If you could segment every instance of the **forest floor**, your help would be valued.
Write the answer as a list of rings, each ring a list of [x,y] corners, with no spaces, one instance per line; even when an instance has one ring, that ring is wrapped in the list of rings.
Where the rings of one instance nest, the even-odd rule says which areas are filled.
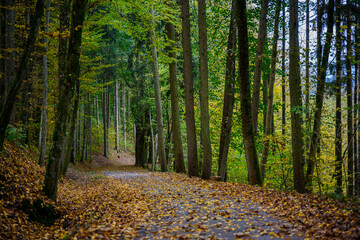
[[[4,152],[0,154],[0,239],[302,239],[306,238],[317,239],[360,239],[360,217],[359,200],[336,200],[328,197],[279,191],[241,184],[202,180],[198,178],[190,178],[185,174],[152,172],[131,166],[134,162],[133,155],[126,153],[119,153],[108,159],[98,156],[92,157],[92,163],[78,164],[70,168],[66,176],[61,180],[58,190],[58,199],[56,204],[43,196],[42,186],[45,170],[37,165],[35,155],[30,151],[20,149],[14,145],[6,143]]]

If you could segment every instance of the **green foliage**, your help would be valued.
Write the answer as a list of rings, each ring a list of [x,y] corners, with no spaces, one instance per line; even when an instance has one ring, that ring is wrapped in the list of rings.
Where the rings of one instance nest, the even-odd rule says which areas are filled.
[[[6,130],[6,137],[9,141],[17,144],[17,145],[23,149],[25,148],[24,143],[24,139],[25,141],[26,136],[22,127],[18,127],[10,125],[9,125],[7,129]]]

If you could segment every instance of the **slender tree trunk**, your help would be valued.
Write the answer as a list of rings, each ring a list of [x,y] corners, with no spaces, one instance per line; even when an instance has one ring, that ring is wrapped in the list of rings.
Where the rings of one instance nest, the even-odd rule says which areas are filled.
[[[326,73],[328,64],[328,58],[330,53],[332,37],[333,33],[334,17],[334,0],[329,0],[328,8],[327,15],[328,13],[327,24],[327,29],[326,40],[324,46],[322,59],[321,63],[320,70],[317,82],[316,103],[313,131],[311,136],[310,149],[307,169],[305,182],[307,191],[312,192],[312,184],[314,168],[316,164],[316,154],[318,146],[320,130],[321,126],[321,118],[324,98]]]
[[[0,14],[1,14],[0,25],[0,54],[5,57],[6,51],[6,5],[6,1],[1,1],[0,4],[1,9]],[[6,61],[4,57],[0,59],[0,77],[1,75],[0,82],[0,105],[1,109],[5,100],[5,84],[6,80],[5,75],[5,65]]]
[[[151,44],[152,64],[152,69],[154,81],[155,96],[156,112],[157,123],[158,137],[160,156],[161,171],[163,172],[167,171],[167,166],[165,149],[164,134],[163,127],[164,129],[163,119],[162,106],[161,95],[160,82],[158,64],[157,53],[156,40],[155,31],[154,20],[152,20]],[[152,15],[154,15],[154,10],[152,6]]]
[[[156,162],[155,155],[155,143],[153,127],[152,122],[152,115],[150,110],[149,113],[149,120],[150,124],[151,138],[151,151],[152,165],[152,169],[150,170],[155,171],[156,168],[155,167]]]
[[[285,4],[283,4],[283,9],[282,13],[283,19],[282,38],[283,38],[282,41],[282,134],[285,135],[286,131],[286,84],[285,77],[286,73],[285,64],[286,38],[286,32],[285,28],[286,28],[285,8]]]
[[[57,195],[57,186],[59,173],[62,160],[62,151],[65,141],[68,115],[73,95],[74,86],[79,77],[80,67],[80,62],[79,62],[81,50],[82,27],[85,15],[85,11],[87,3],[87,0],[74,0],[72,16],[72,21],[67,62],[67,71],[65,82],[61,82],[60,89],[60,97],[56,113],[52,147],[51,146],[46,172],[44,184],[44,189],[45,195],[54,201],[56,201]]]
[[[335,158],[336,156],[335,165],[335,170],[336,188],[335,192],[341,195],[342,193],[342,135],[342,116],[341,107],[342,109],[341,102],[341,87],[342,83],[341,76],[341,36],[340,21],[341,0],[336,0],[336,98],[335,121]]]
[[[290,0],[290,24],[289,28],[290,32],[290,50],[289,57],[290,61],[289,74],[290,96],[291,111],[292,145],[293,169],[294,187],[296,191],[301,193],[305,192],[304,169],[303,133],[302,126],[302,112],[301,89],[298,87],[301,86],[299,59],[298,25],[298,0]]]
[[[107,111],[107,104],[108,104],[106,100],[107,100],[107,91],[105,90],[103,90],[102,95],[102,100],[101,98],[102,103],[102,107],[103,123],[103,128],[104,146],[104,157],[107,158],[108,158],[108,137],[107,135],[108,131],[108,127],[107,122],[108,124],[107,118],[108,120],[107,116],[108,112]],[[104,84],[104,79],[103,82]]]
[[[355,37],[356,47],[355,49],[356,53],[357,67],[357,74],[358,92],[360,89],[360,61],[359,63],[360,57],[360,18],[358,15],[356,18],[357,23],[356,28],[356,39]],[[358,132],[357,145],[358,149],[357,152],[358,154],[356,159],[355,168],[355,195],[359,197],[360,195],[360,135]],[[360,125],[360,105],[359,107],[360,101],[360,93],[358,93],[357,96],[358,97],[357,102],[358,106],[357,107],[357,112],[358,116],[357,121],[357,128],[354,130],[357,131]],[[359,7],[359,4],[356,5]]]
[[[181,6],[182,30],[182,37],[183,55],[184,63],[183,61],[184,75],[185,97],[186,117],[187,137],[188,159],[188,172],[189,176],[198,176],[199,171],[198,168],[197,145],[196,136],[195,120],[194,109],[194,99],[193,78],[192,55],[190,36],[189,0],[180,0]]]
[[[254,135],[256,139],[257,134],[258,116],[258,112],[260,96],[261,75],[262,69],[262,63],[264,46],[266,38],[266,21],[268,9],[269,1],[267,0],[262,0],[261,3],[260,17],[259,24],[259,31],[257,41],[257,46],[255,62],[254,77],[253,91],[252,98],[252,114],[254,130]]]
[[[15,6],[15,1],[13,0],[4,0],[6,3],[6,14],[5,19],[6,17],[5,24],[6,24],[5,39],[6,48],[5,55],[6,59],[5,60],[5,98],[9,92],[10,87],[14,79],[15,73],[15,18],[15,13],[13,9]]]
[[[246,160],[247,161],[248,175],[249,183],[253,185],[262,185],[262,181],[260,173],[259,164],[255,145],[254,134],[254,129],[251,108],[250,83],[249,78],[249,63],[248,40],[247,18],[246,13],[246,4],[245,0],[236,0],[237,17],[238,35],[239,67],[240,98],[241,102],[241,109],[242,129]]]
[[[83,138],[81,152],[81,156],[80,160],[83,164],[85,162],[86,158],[87,141],[87,118],[86,114],[87,110],[84,102],[84,109],[83,126],[83,131],[82,136]]]
[[[9,90],[6,96],[5,101],[2,107],[0,117],[0,152],[3,148],[3,144],[5,137],[5,132],[10,120],[11,115],[16,101],[16,97],[19,90],[26,76],[26,71],[29,59],[31,54],[34,47],[40,24],[41,19],[44,11],[44,4],[45,0],[37,0],[34,15],[31,19],[30,29],[28,37],[26,42],[24,48],[20,61],[14,80],[10,86]]]
[[[168,22],[167,25],[167,32],[168,38],[170,42],[170,46],[168,55],[171,60],[169,64],[169,76],[171,99],[171,103],[172,125],[173,137],[175,160],[175,171],[185,173],[184,156],[182,143],[180,123],[179,103],[179,99],[177,77],[176,75],[177,71],[176,54],[175,49],[176,43],[175,32],[175,28],[172,23]]]
[[[353,152],[354,154],[353,145],[353,119],[352,88],[352,73],[351,62],[352,56],[351,29],[352,25],[351,20],[351,11],[350,7],[348,7],[346,11],[347,21],[347,36],[346,40],[347,44],[346,69],[347,73],[347,89],[346,87],[347,93],[347,120],[348,130],[347,134],[348,140],[348,167],[347,190],[347,196],[352,198],[353,194],[353,187],[354,173],[353,169],[354,161]],[[347,0],[347,6],[351,6],[350,5],[350,0]]]
[[[310,112],[310,60],[309,56],[310,50],[309,43],[310,45],[310,27],[309,23],[310,17],[310,7],[309,0],[306,0],[306,39],[305,60],[305,112],[306,110],[305,117],[305,126],[307,130],[307,132],[310,132],[311,125]],[[308,134],[306,134],[306,151],[308,151],[309,147],[310,142],[309,144],[310,139]]]
[[[207,41],[206,18],[206,4],[205,0],[198,0],[198,9],[199,31],[199,45],[200,67],[200,90],[201,126],[202,149],[203,151],[203,170],[202,179],[210,179],[211,175],[212,151],[211,146],[209,124],[209,109],[208,90],[209,92],[208,83],[208,72]]]
[[[70,6],[71,0],[60,0],[60,11],[59,20],[60,24],[59,29],[59,39],[58,60],[58,79],[59,87],[62,82],[65,82],[66,72],[66,63],[68,43],[67,31],[69,30],[69,18]]]
[[[115,80],[114,95],[114,119],[115,137],[115,149],[117,153],[119,150],[119,115],[119,111],[118,94],[118,82],[119,81]]]
[[[98,100],[98,96],[96,93],[94,100],[95,98],[95,107],[96,115],[97,125],[98,127],[100,122],[99,113],[99,105]]]
[[[72,114],[70,120],[70,129],[66,144],[64,162],[62,169],[62,174],[65,175],[67,171],[69,163],[71,162],[75,162],[75,142],[76,124],[78,115],[78,111],[80,98],[80,83],[78,80],[76,83],[76,87],[75,92],[76,90],[76,95],[74,100],[74,104]]]
[[[269,137],[272,131],[273,107],[273,93],[275,81],[275,74],[277,58],[277,50],[279,31],[279,24],[281,4],[281,0],[277,0],[276,3],[275,20],[274,29],[274,33],[272,49],[271,68],[270,75],[270,79],[268,87],[268,92],[267,107],[265,127],[265,138],[263,146],[261,162],[260,168],[263,181],[265,178],[265,169],[267,162],[268,153],[269,147]]]
[[[75,139],[74,150],[74,158],[78,152],[78,154],[80,153],[81,139],[81,120],[82,110],[80,104],[78,107],[78,114],[77,123]],[[79,101],[81,100],[79,97]]]
[[[122,102],[123,106],[122,105],[123,109],[123,135],[124,147],[124,151],[126,151],[126,139],[127,141],[126,136],[126,96],[125,83],[123,83],[123,90],[122,88],[123,92],[122,97],[123,98]]]
[[[43,91],[42,108],[41,119],[40,142],[40,150],[39,165],[43,167],[46,151],[46,146],[47,124],[47,103],[48,81],[48,68],[47,70],[48,58],[47,56],[48,52],[48,46],[49,40],[47,36],[46,36],[44,41],[45,47],[45,51],[46,55],[43,56]],[[48,34],[49,30],[49,14],[51,2],[51,0],[47,0],[45,14],[45,34]]]
[[[233,113],[234,104],[235,76],[235,65],[236,59],[235,55],[236,47],[236,25],[235,21],[234,10],[231,15],[229,33],[228,39],[227,54],[226,68],[225,77],[224,100],[222,121],[220,138],[219,157],[218,163],[219,165],[219,170],[218,174],[221,178],[221,181],[227,181],[227,161],[230,141],[231,137],[231,133]],[[234,4],[235,0],[233,0],[232,5],[234,9]]]

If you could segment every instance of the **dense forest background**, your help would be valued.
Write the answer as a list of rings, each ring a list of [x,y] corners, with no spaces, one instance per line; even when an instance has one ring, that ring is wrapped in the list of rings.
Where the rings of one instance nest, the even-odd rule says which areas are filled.
[[[16,143],[23,148],[31,148],[39,153],[39,164],[47,167],[44,188],[46,195],[56,201],[57,182],[61,174],[66,172],[69,163],[91,161],[92,154],[100,152],[106,157],[121,150],[132,151],[136,157],[136,165],[155,170],[185,172],[192,176],[202,176],[205,180],[213,176],[221,180],[262,185],[270,188],[352,196],[360,196],[360,142],[359,127],[360,25],[359,2],[350,0],[284,1],[261,0],[205,1],[153,1],[48,0],[26,1],[4,0],[1,4],[0,103],[2,107],[0,122],[1,147],[5,138]]]

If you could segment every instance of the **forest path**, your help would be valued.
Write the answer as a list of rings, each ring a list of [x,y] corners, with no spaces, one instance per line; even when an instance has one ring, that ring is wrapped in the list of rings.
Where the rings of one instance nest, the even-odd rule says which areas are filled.
[[[221,183],[213,181],[206,181],[196,178],[190,178],[184,174],[140,172],[134,168],[128,167],[123,167],[121,171],[113,171],[111,170],[103,171],[103,175],[120,180],[122,183],[127,184],[136,189],[148,200],[147,206],[150,210],[144,217],[142,225],[138,229],[137,239],[304,239],[303,234],[295,228],[285,219],[280,219],[268,213],[269,209],[254,203],[246,197],[246,194],[256,194],[256,191],[252,192],[239,192],[232,194],[231,188],[233,184]]]

